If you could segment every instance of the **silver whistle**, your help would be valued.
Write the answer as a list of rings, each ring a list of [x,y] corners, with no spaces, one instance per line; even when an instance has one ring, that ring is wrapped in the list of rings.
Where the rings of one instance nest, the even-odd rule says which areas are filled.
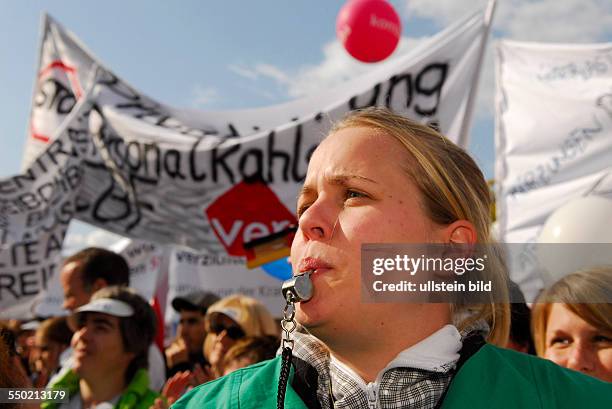
[[[310,277],[313,271],[308,271],[300,275],[295,276],[290,279],[283,282],[281,291],[284,298],[289,301],[288,298],[291,294],[292,302],[297,302],[308,301],[313,296],[313,286]]]

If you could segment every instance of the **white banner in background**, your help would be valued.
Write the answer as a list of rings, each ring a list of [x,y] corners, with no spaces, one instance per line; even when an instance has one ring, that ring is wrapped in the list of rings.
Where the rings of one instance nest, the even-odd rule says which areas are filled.
[[[213,292],[221,298],[236,293],[252,297],[261,301],[275,317],[281,317],[284,304],[278,279],[266,273],[263,269],[259,268],[248,270],[244,259],[240,257],[216,257],[195,252],[190,249],[182,247],[176,247],[170,257],[169,270],[173,273],[169,274],[169,288],[167,300],[165,322],[178,322],[178,315],[171,307],[171,300],[178,296],[182,296],[197,289]]]
[[[612,197],[612,43],[588,45],[558,45],[501,41],[497,46],[497,92],[496,171],[497,203],[501,240],[510,243],[525,243],[525,251],[519,260],[513,260],[512,278],[520,284],[530,301],[541,287],[537,272],[534,246],[542,226],[553,211],[574,198],[594,194]]]
[[[80,206],[77,196],[83,179],[84,169],[81,165],[80,149],[83,147],[63,133],[61,137],[51,142],[43,152],[26,170],[23,174],[0,180],[0,317],[7,318],[32,316],[37,305],[43,303],[44,290],[54,278],[57,282],[57,274],[61,261],[61,251],[64,238],[70,221]],[[84,104],[78,104],[68,117],[75,133],[82,131],[87,122],[89,107]],[[50,286],[57,291],[60,287],[56,284]],[[61,304],[56,296],[53,302]]]
[[[199,112],[175,109],[154,101],[133,88],[106,68],[70,33],[49,17],[44,18],[39,72],[33,102],[31,129],[25,162],[32,163],[38,152],[52,142],[56,149],[77,144],[80,176],[74,218],[127,237],[164,243],[190,246],[206,257],[218,258],[220,269],[235,277],[234,288],[239,287],[241,276],[261,274],[280,281],[271,273],[245,271],[243,243],[281,230],[296,221],[294,214],[295,198],[305,174],[309,157],[332,123],[352,109],[374,105],[386,105],[397,112],[438,127],[456,141],[464,118],[464,110],[485,28],[481,12],[454,24],[408,54],[376,66],[367,74],[320,94],[289,103],[261,109],[220,112]],[[3,213],[2,232],[21,235],[23,228],[15,216]],[[82,116],[72,116],[71,105],[86,98],[91,104]],[[0,284],[0,310],[14,302],[15,297]],[[4,241],[1,257],[8,257],[10,241]],[[226,288],[226,281],[220,281],[215,288]],[[12,280],[15,275],[0,271]],[[16,176],[0,183],[11,183]],[[55,177],[49,170],[47,177]]]

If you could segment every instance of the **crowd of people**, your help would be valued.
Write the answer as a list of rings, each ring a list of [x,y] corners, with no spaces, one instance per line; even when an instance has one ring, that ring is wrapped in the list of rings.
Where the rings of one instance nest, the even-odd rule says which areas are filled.
[[[544,290],[531,306],[517,300],[518,287],[509,281],[501,256],[492,252],[490,278],[502,288],[504,297],[481,303],[363,303],[361,297],[361,244],[366,243],[416,243],[471,244],[490,242],[490,194],[482,173],[469,155],[436,131],[383,109],[371,108],[352,113],[334,127],[312,155],[297,206],[299,224],[290,255],[294,275],[307,274],[314,288],[311,300],[296,303],[295,316],[298,326],[293,336],[289,372],[284,373],[279,321],[257,300],[239,294],[223,298],[201,289],[176,298],[170,303],[179,316],[176,335],[168,346],[154,343],[159,323],[150,304],[129,287],[129,267],[122,257],[105,249],[87,248],[65,259],[60,274],[68,316],[48,318],[35,327],[8,321],[2,324],[0,387],[64,388],[71,393],[68,402],[43,401],[42,408],[65,409],[97,408],[150,409],[211,407],[372,408],[468,408],[612,407],[612,266],[591,268],[571,274]]]

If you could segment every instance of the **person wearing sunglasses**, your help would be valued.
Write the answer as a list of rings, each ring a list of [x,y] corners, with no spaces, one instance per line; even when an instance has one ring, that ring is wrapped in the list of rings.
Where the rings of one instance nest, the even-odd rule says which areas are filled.
[[[222,375],[224,371],[222,363],[226,352],[239,340],[247,336],[262,336],[269,335],[278,337],[280,331],[271,314],[263,304],[254,298],[239,295],[235,295],[221,299],[210,307],[206,316],[206,324],[208,333],[204,345],[204,354],[211,367],[211,374],[213,379]]]

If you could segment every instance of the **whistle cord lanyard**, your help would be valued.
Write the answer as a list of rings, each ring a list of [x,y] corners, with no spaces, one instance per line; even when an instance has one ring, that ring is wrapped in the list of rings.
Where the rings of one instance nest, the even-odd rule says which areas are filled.
[[[293,292],[289,291],[286,295],[286,305],[283,314],[283,320],[281,321],[281,325],[283,332],[281,346],[282,344],[282,357],[277,396],[277,409],[284,409],[284,401],[289,378],[292,359],[292,353],[294,342],[291,338],[291,333],[296,329],[297,325],[295,318],[295,303],[294,305],[295,296]]]

